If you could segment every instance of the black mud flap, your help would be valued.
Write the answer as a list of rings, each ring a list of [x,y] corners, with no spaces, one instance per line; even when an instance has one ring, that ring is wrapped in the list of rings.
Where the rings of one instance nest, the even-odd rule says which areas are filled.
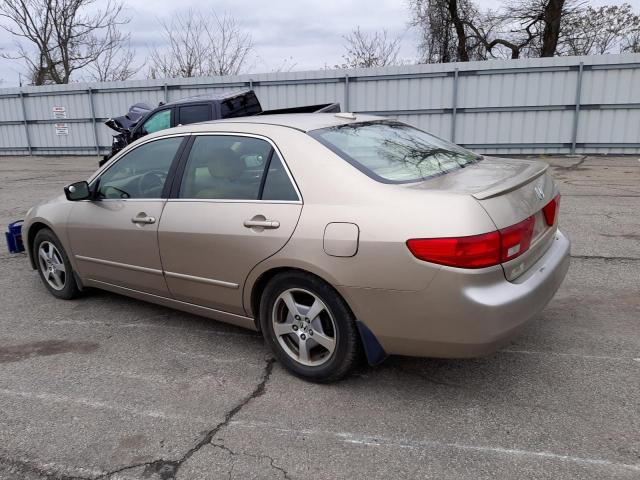
[[[378,365],[384,361],[389,355],[384,350],[373,333],[365,324],[360,321],[355,321],[358,328],[369,365],[374,366]]]

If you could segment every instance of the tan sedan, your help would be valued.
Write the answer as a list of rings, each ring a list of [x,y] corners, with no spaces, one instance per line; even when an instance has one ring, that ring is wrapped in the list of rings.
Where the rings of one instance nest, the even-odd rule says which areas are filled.
[[[345,114],[299,114],[249,117],[178,127],[147,136],[122,151],[87,180],[65,187],[65,195],[30,209],[25,222],[25,235],[33,268],[38,270],[46,288],[58,298],[71,299],[86,287],[97,287],[260,331],[282,364],[299,376],[316,381],[331,381],[345,375],[363,353],[372,365],[392,354],[441,357],[470,357],[494,351],[509,340],[552,299],[569,266],[569,241],[557,228],[559,194],[544,162],[500,159],[480,156],[402,123],[372,116]]]

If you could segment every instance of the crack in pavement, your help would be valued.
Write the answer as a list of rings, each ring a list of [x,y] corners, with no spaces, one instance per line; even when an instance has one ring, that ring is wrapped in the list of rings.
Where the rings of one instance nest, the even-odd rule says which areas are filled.
[[[143,475],[158,474],[162,480],[168,480],[175,479],[180,467],[203,447],[209,444],[218,431],[227,426],[232,419],[249,403],[254,399],[264,394],[266,386],[272,374],[275,358],[268,358],[266,363],[261,380],[250,394],[244,398],[233,408],[225,414],[223,421],[219,423],[205,434],[202,440],[189,450],[179,460],[167,460],[161,459],[154,461],[130,465],[107,473],[94,479],[108,479],[114,475],[131,469],[145,467]]]
[[[285,480],[292,480],[288,473],[285,469],[275,464],[274,458],[268,455],[264,454],[260,455],[243,452],[236,452],[232,450],[228,447],[223,444],[211,443],[211,446],[219,448],[227,452],[234,457],[241,455],[247,456],[252,458],[261,459],[265,459],[269,461],[272,468],[282,473]],[[232,472],[235,466],[235,462],[234,462],[228,474],[230,480],[231,478]]]
[[[585,180],[564,180],[563,182],[564,186],[568,185],[580,188],[601,188],[605,187],[609,190],[623,193],[613,193],[607,195],[614,196],[638,196],[637,186],[633,185],[626,186],[617,184],[610,184],[604,183],[600,178],[596,178],[589,181]]]
[[[562,197],[601,197],[624,198],[640,198],[640,195],[632,195],[610,194],[568,194],[564,193],[563,192]]]
[[[157,474],[163,480],[170,480],[175,479],[180,467],[204,446],[211,444],[213,438],[221,429],[225,428],[242,409],[253,400],[263,395],[266,389],[266,385],[270,379],[275,361],[275,358],[268,358],[266,362],[260,381],[249,395],[243,398],[239,403],[226,413],[223,420],[206,433],[200,441],[180,458],[176,460],[167,460],[163,459],[127,465],[120,468],[97,475],[87,476],[72,476],[42,469],[27,462],[4,458],[0,457],[0,463],[13,468],[19,469],[26,473],[31,473],[45,479],[72,480],[93,480],[108,479],[125,471],[144,467],[143,475]],[[271,464],[273,468],[282,471],[285,479],[289,478],[284,470],[273,463],[271,458]]]
[[[47,468],[47,465],[42,466],[36,465],[29,461],[0,457],[0,465],[10,468],[10,473],[14,473],[24,475],[32,475],[39,478],[61,480],[93,480],[94,476],[84,476],[70,475],[53,471],[53,468]]]
[[[584,155],[579,161],[574,164],[567,166],[555,166],[551,167],[556,170],[565,171],[570,171],[579,169],[580,166],[587,160],[588,156]]]
[[[640,257],[635,257],[613,256],[609,256],[587,255],[570,255],[570,258],[574,259],[585,260],[604,260],[605,262],[614,261],[640,261]]]

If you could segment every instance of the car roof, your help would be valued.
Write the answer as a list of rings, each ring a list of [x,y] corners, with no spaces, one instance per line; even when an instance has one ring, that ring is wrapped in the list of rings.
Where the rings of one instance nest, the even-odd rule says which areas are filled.
[[[283,126],[296,129],[305,132],[319,129],[356,123],[375,121],[388,120],[387,118],[378,116],[363,114],[353,114],[352,113],[309,113],[287,114],[260,115],[222,119],[199,123],[198,125],[216,124],[225,123],[259,124]]]

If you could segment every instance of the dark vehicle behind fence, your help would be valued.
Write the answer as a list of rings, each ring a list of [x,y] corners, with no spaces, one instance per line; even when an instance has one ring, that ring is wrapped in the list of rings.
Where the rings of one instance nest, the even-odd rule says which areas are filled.
[[[220,119],[264,114],[313,113],[322,112],[337,113],[341,111],[339,103],[312,105],[265,111],[264,112],[254,90],[237,90],[181,99],[167,104],[162,103],[155,108],[145,103],[137,103],[130,108],[128,113],[120,117],[109,118],[104,124],[116,131],[119,135],[114,135],[111,152],[103,157],[99,164],[103,164],[130,143],[145,135],[176,126]]]

